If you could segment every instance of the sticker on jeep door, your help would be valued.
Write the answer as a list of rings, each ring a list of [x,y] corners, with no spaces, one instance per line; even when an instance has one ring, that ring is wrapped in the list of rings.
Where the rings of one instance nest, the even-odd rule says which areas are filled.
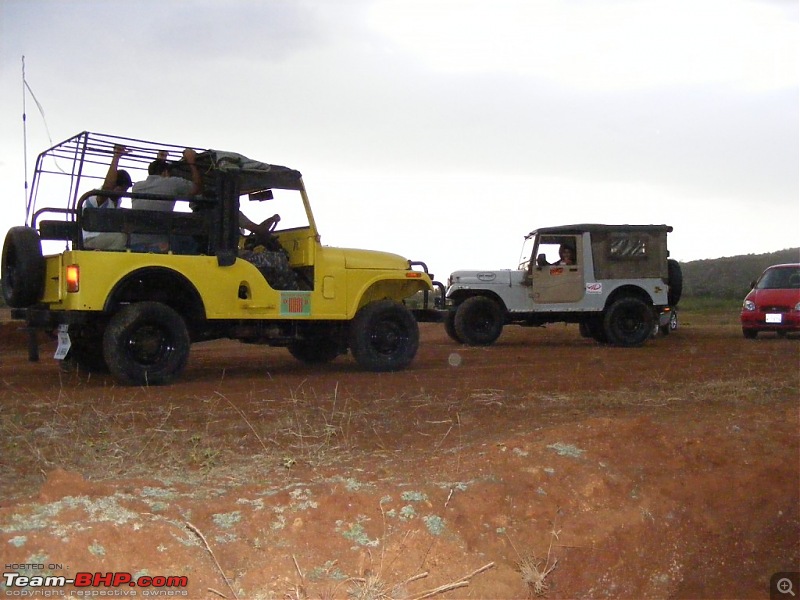
[[[595,283],[586,283],[586,294],[602,294],[602,283],[597,282]]]
[[[291,315],[310,316],[311,312],[310,292],[293,292],[281,292],[280,311],[280,315]]]

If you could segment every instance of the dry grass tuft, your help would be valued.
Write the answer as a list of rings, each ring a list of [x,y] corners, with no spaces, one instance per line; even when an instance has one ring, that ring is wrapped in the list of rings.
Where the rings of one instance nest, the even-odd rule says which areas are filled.
[[[532,552],[527,553],[520,555],[510,538],[508,538],[519,559],[516,564],[516,569],[520,574],[527,590],[529,598],[543,596],[547,594],[549,586],[546,580],[549,575],[555,570],[558,564],[558,558],[552,556],[552,565],[551,561],[553,541],[557,539],[562,530],[556,530],[554,521],[550,534],[550,540],[546,556],[544,559],[538,557]]]
[[[348,596],[351,600],[392,600],[393,596],[391,586],[382,580],[379,575],[369,573],[363,578],[355,578],[350,580],[351,585],[347,592]]]

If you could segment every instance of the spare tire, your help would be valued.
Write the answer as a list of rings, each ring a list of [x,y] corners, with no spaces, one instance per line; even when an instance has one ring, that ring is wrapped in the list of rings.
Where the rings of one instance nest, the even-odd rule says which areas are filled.
[[[682,277],[682,272],[679,262],[673,259],[668,259],[668,284],[669,288],[668,293],[668,302],[670,306],[675,306],[679,303],[682,293],[683,282]]]
[[[45,269],[45,261],[43,256],[40,237],[33,228],[22,226],[10,228],[6,235],[2,253],[1,275],[3,296],[6,303],[13,308],[24,308],[36,303],[41,297],[44,291]]]

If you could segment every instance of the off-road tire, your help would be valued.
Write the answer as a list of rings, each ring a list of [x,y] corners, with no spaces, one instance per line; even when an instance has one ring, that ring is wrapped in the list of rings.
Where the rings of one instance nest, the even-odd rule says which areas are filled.
[[[463,343],[474,346],[487,346],[492,344],[499,338],[505,323],[504,309],[496,301],[484,296],[474,296],[467,299],[457,307],[454,322],[454,326],[456,333]]]
[[[455,316],[456,312],[454,309],[450,309],[445,313],[443,321],[444,327],[447,334],[450,338],[460,344],[465,343],[455,330]]]
[[[316,338],[314,339],[293,340],[288,346],[288,351],[293,357],[302,362],[308,364],[323,364],[333,361],[340,353],[340,345],[338,340],[334,338]]]
[[[402,370],[410,364],[416,354],[419,343],[419,330],[417,322],[412,313],[403,305],[391,300],[381,300],[363,306],[356,314],[350,326],[349,337],[350,350],[359,365],[368,371],[378,372]]]
[[[121,382],[133,385],[160,385],[170,383],[184,368],[188,359],[191,340],[184,319],[174,310],[163,303],[146,301],[125,306],[111,318],[103,336],[104,355],[110,371]]]
[[[603,328],[609,343],[616,346],[627,347],[632,347],[641,345],[650,338],[655,327],[655,314],[652,306],[638,297],[623,297],[613,302],[606,311],[603,322]]]
[[[679,262],[673,259],[668,259],[667,263],[668,269],[668,304],[673,307],[678,305],[682,295],[683,281],[681,268]]]
[[[7,305],[13,308],[24,308],[36,303],[42,295],[44,289],[45,269],[45,261],[43,256],[40,237],[34,229],[22,226],[10,228],[6,235],[3,248],[1,269],[3,297]]]

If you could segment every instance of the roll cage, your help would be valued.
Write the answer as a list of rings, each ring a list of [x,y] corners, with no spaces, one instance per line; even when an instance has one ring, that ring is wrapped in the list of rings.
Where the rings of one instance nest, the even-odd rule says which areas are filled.
[[[43,239],[70,241],[77,250],[82,248],[82,231],[121,231],[127,233],[164,233],[170,236],[208,234],[208,244],[204,252],[217,255],[224,265],[233,261],[238,242],[238,215],[240,195],[248,195],[255,200],[271,199],[272,188],[300,191],[311,228],[316,231],[300,172],[286,167],[255,161],[237,153],[149,141],[85,131],[42,152],[37,158],[26,208],[26,225],[39,230]],[[135,210],[111,211],[84,208],[85,199],[98,194],[117,144],[124,146],[127,152],[119,159],[118,168],[128,171],[133,181],[146,180],[150,163],[166,151],[172,175],[191,179],[189,166],[181,157],[184,149],[188,147],[197,151],[196,164],[203,178],[203,196],[177,200],[177,211],[169,212]],[[121,199],[176,200],[172,198],[150,194],[103,191],[101,195]]]

